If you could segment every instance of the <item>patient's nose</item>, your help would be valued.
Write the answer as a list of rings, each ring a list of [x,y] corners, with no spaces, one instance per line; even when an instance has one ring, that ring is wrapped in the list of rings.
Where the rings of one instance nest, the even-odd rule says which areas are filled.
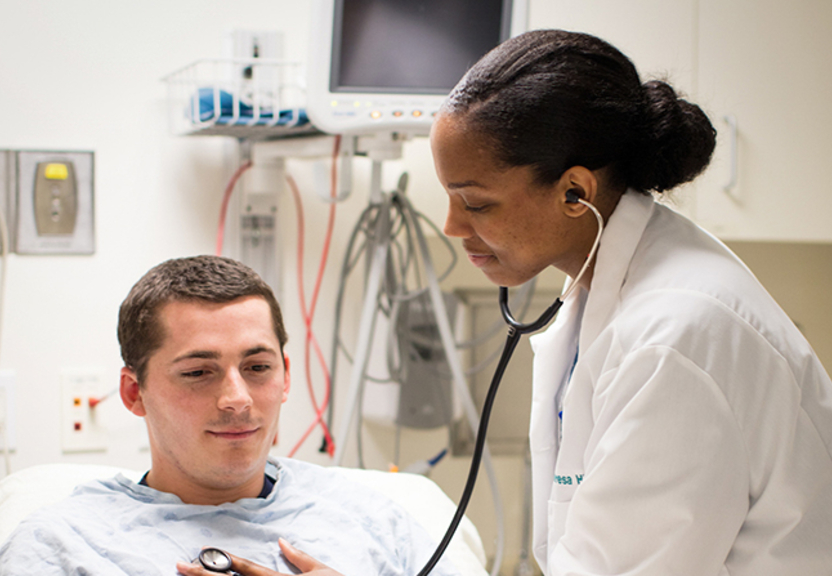
[[[247,383],[238,370],[232,369],[227,372],[223,381],[218,406],[222,410],[244,411],[252,405],[252,400]]]

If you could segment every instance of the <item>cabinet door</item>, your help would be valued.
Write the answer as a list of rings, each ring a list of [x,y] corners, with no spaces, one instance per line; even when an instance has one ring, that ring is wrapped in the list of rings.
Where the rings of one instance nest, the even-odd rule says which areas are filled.
[[[702,226],[727,239],[794,241],[832,241],[832,33],[832,3],[827,0],[699,0],[699,99],[719,131],[718,145],[712,165],[698,183],[695,216]],[[736,185],[728,193],[723,189],[731,179],[731,138],[724,117],[730,115],[737,119],[737,145]]]

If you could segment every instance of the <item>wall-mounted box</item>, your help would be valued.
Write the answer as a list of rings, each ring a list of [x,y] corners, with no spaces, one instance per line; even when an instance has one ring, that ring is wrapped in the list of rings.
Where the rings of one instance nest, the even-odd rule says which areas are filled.
[[[94,227],[94,156],[93,152],[73,151],[5,151],[0,154],[0,182],[5,182],[5,203],[0,206],[5,209],[10,231],[11,250],[20,254],[92,254],[95,250]]]

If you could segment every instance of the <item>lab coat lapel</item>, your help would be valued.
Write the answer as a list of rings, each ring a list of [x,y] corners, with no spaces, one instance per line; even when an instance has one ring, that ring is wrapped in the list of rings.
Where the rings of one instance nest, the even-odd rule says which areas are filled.
[[[655,202],[651,196],[632,191],[628,191],[623,195],[608,222],[602,236],[586,307],[586,311],[580,331],[580,350],[588,350],[610,318],[618,302],[621,289],[624,284],[629,266],[641,237],[654,210]]]
[[[530,422],[530,446],[532,457],[532,484],[534,507],[534,554],[545,575],[546,572],[548,520],[547,505],[553,485],[555,465],[558,451],[556,401],[558,391],[568,378],[577,350],[578,330],[586,292],[580,289],[568,298],[561,309],[554,324],[546,331],[529,338],[534,353],[533,388]]]

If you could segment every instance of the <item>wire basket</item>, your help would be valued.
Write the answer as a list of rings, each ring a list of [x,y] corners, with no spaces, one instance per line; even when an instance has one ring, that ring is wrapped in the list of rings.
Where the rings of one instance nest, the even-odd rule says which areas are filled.
[[[304,109],[305,97],[301,63],[257,58],[246,59],[234,58],[230,59],[201,59],[166,76],[163,80],[167,85],[170,128],[177,135],[218,135],[231,136],[241,139],[265,139],[308,134],[318,132],[309,121]]]

